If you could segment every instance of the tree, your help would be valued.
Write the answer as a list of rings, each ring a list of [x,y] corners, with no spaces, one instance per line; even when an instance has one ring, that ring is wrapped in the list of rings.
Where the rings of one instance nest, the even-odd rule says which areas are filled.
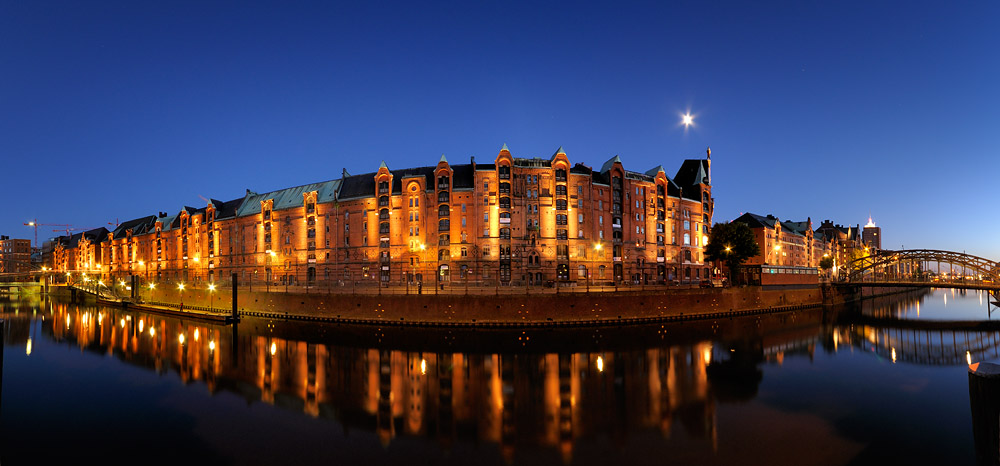
[[[819,263],[819,266],[821,269],[828,270],[832,268],[834,264],[833,258],[829,256],[826,256],[821,259]]]
[[[717,223],[713,226],[709,238],[709,242],[705,250],[706,257],[711,261],[719,261],[725,263],[729,269],[731,281],[738,277],[739,266],[751,257],[760,254],[760,247],[756,242],[752,231],[747,224],[739,222],[732,222],[728,223]]]
[[[824,256],[819,262],[819,267],[825,271],[828,277],[829,276],[829,272],[831,268],[832,268],[834,264],[834,259],[830,256]]]

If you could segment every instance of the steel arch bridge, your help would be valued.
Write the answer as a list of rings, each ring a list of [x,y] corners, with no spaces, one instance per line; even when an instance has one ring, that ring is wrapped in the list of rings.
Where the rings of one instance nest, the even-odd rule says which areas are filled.
[[[855,259],[848,264],[850,282],[860,282],[865,281],[865,275],[883,275],[875,280],[887,281],[894,279],[912,279],[917,265],[926,270],[924,265],[932,263],[949,265],[960,268],[966,272],[971,271],[977,276],[978,281],[988,281],[994,285],[1000,284],[1000,263],[978,256],[950,251],[923,249],[911,250],[882,250],[870,255]]]

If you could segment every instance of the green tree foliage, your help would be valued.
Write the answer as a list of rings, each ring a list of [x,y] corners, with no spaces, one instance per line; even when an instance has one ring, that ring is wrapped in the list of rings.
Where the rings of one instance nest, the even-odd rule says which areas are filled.
[[[760,253],[760,247],[756,242],[752,231],[746,224],[739,222],[717,223],[713,226],[705,252],[707,259],[711,261],[719,261],[725,263],[729,269],[731,279],[736,279],[740,265],[750,258]]]
[[[827,256],[822,258],[819,263],[819,266],[821,269],[828,270],[832,268],[834,264],[834,261],[832,257]]]

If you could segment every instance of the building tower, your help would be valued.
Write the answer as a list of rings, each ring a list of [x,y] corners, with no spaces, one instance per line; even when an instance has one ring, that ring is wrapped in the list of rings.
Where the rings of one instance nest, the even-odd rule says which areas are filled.
[[[876,226],[870,215],[868,221],[862,232],[862,238],[865,245],[876,249],[881,249],[881,228]]]

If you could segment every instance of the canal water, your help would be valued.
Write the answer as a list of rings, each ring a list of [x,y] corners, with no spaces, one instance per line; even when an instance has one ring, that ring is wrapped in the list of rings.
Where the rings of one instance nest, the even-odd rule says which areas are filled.
[[[54,301],[0,301],[5,324],[0,414],[0,462],[5,465],[74,462],[116,464],[608,464],[968,464],[976,462],[967,377],[967,361],[998,360],[998,332],[954,321],[989,320],[986,298],[975,291],[936,290],[879,298],[854,308],[800,311],[743,318],[617,328],[485,331],[307,324],[246,319],[236,328],[100,306]]]

